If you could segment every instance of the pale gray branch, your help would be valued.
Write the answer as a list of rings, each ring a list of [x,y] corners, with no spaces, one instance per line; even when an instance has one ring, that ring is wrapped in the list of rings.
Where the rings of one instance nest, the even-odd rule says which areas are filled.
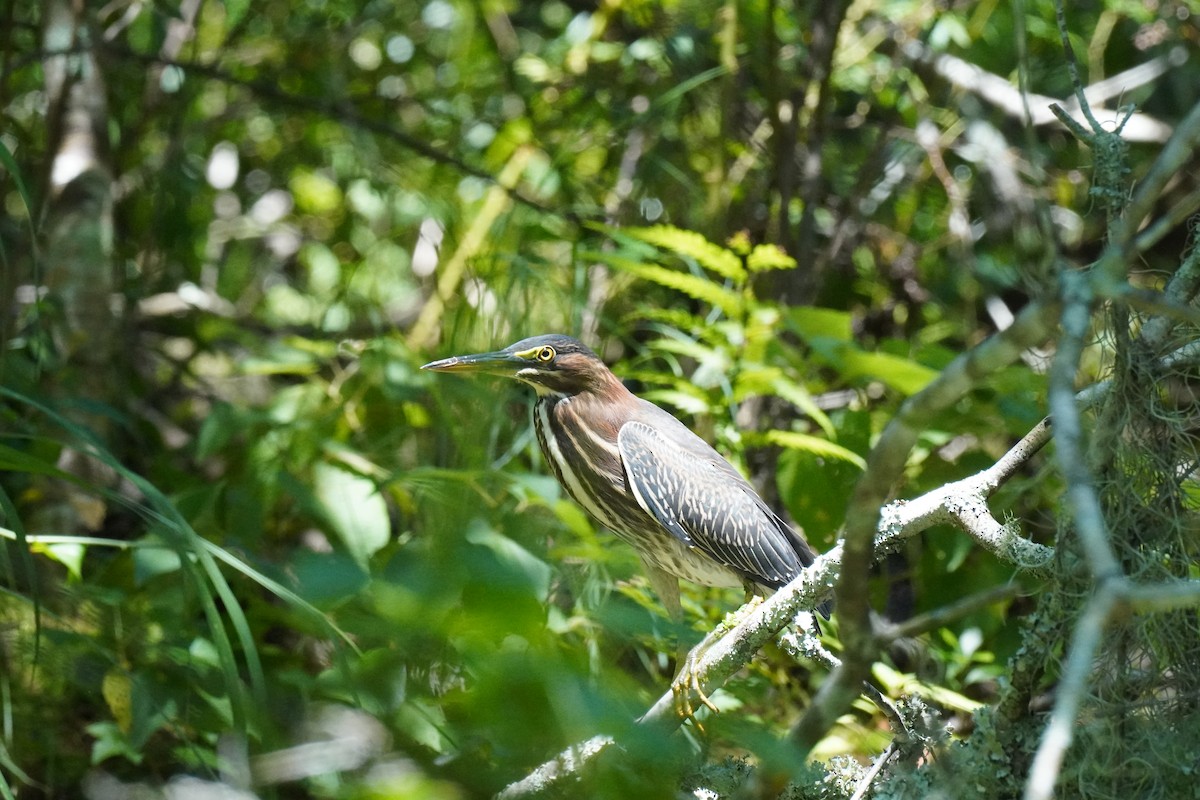
[[[1082,420],[1075,394],[1074,383],[1085,339],[1090,329],[1091,309],[1094,297],[1085,273],[1065,271],[1063,278],[1062,334],[1051,370],[1048,398],[1056,433],[1057,462],[1067,484],[1065,498],[1089,567],[1095,577],[1111,577],[1121,574],[1120,567],[1111,549],[1106,522],[1084,453]]]
[[[1115,614],[1131,612],[1158,612],[1200,606],[1200,580],[1181,580],[1156,585],[1138,586],[1122,576],[1099,582],[1078,623],[1069,645],[1067,662],[1055,696],[1055,703],[1034,759],[1024,793],[1024,800],[1050,800],[1053,796],[1064,757],[1071,744],[1078,714],[1094,667],[1094,659],[1102,643],[1106,624]]]
[[[1048,426],[1043,421],[988,470],[909,501],[898,501],[887,506],[880,522],[875,542],[877,553],[883,553],[932,526],[946,522],[959,525],[988,550],[1036,575],[1044,575],[1054,551],[1024,539],[1014,530],[995,522],[983,501],[1048,439]],[[821,604],[840,575],[843,548],[839,542],[795,579],[766,600],[754,600],[730,616],[738,622],[731,628],[720,626],[695,647],[694,673],[703,691],[710,692],[745,664],[801,612]],[[571,775],[614,741],[609,737],[596,737],[567,750],[541,766],[523,780],[506,788],[498,797],[507,800],[535,795]],[[670,731],[679,725],[678,698],[669,690],[640,719],[638,724]],[[837,666],[837,658],[817,653],[806,637],[784,639],[783,646],[790,651]],[[699,702],[694,692],[688,701]]]
[[[1187,607],[1200,601],[1200,581],[1181,581],[1150,587],[1135,587],[1124,574],[1111,549],[1105,518],[1084,457],[1079,409],[1072,388],[1082,348],[1090,326],[1092,306],[1097,297],[1119,297],[1128,287],[1125,274],[1139,227],[1160,197],[1168,181],[1193,158],[1200,143],[1200,104],[1196,105],[1178,126],[1110,229],[1110,243],[1092,268],[1085,272],[1068,272],[1063,275],[1063,332],[1051,376],[1049,398],[1056,429],[1058,460],[1067,483],[1067,502],[1096,585],[1070,640],[1065,669],[1056,694],[1055,705],[1032,764],[1024,795],[1025,800],[1047,800],[1053,796],[1065,754],[1069,747],[1105,625],[1117,610]],[[1195,278],[1188,267],[1168,289],[1167,298],[1177,301],[1194,289]],[[1164,364],[1193,357],[1191,344],[1163,359]],[[1150,332],[1154,340],[1163,337],[1168,329],[1161,323]]]
[[[615,742],[610,736],[598,735],[568,749],[555,758],[541,765],[523,779],[508,786],[496,796],[497,800],[513,800],[524,797],[534,796],[551,788],[564,778],[577,775],[581,767]]]
[[[935,52],[920,42],[913,41],[906,44],[906,54],[917,61],[930,65],[937,74],[951,84],[974,94],[1014,118],[1023,119],[1026,114],[1026,102],[1032,125],[1043,126],[1057,121],[1051,107],[1058,103],[1072,119],[1082,123],[1087,120],[1078,102],[1031,93],[1024,95],[1010,79],[987,71],[967,61],[949,54]],[[1186,50],[1181,47],[1162,56],[1085,88],[1083,94],[1103,119],[1116,118],[1116,111],[1101,107],[1102,103],[1120,95],[1113,93],[1115,86],[1126,92],[1136,85],[1149,84],[1174,66],[1187,60]],[[1148,114],[1137,111],[1125,125],[1122,136],[1129,141],[1160,142],[1167,140],[1172,131],[1170,125]]]
[[[854,697],[879,649],[869,624],[869,600],[863,588],[869,570],[874,561],[875,533],[880,527],[880,510],[901,478],[920,431],[926,429],[936,415],[960,399],[987,376],[1018,359],[1025,350],[1041,343],[1051,334],[1058,304],[1037,300],[1024,307],[1010,326],[956,358],[922,391],[908,398],[885,428],[868,458],[867,468],[856,485],[846,513],[843,567],[837,594],[842,625],[840,633],[845,650],[844,663],[826,682],[792,733],[801,750],[815,742]],[[994,526],[989,526],[994,537],[1004,535]]]
[[[1002,525],[992,515],[985,501],[1051,439],[1053,432],[1049,418],[1043,420],[987,469],[913,499],[893,501],[882,509],[874,541],[876,553],[880,555],[932,526],[945,523],[959,526],[989,552],[1038,578],[1049,578],[1055,550],[1022,537],[1014,525]],[[697,646],[696,672],[704,691],[711,691],[744,665],[773,636],[788,653],[835,666],[839,663],[807,633],[799,633],[789,625],[797,613],[820,604],[841,573],[842,545],[837,544],[787,586],[766,600],[756,600],[731,616],[739,622],[732,628],[722,625]],[[597,736],[567,750],[541,766],[524,779],[507,787],[498,797],[507,800],[537,795],[560,781],[574,777],[582,766],[615,742],[611,737]],[[1200,605],[1200,581],[1182,581],[1173,584],[1145,587],[1118,584],[1128,606],[1137,611],[1158,611]],[[680,724],[674,693],[666,691],[638,722],[668,731]],[[1161,365],[1171,368],[1200,362],[1200,342],[1192,342],[1162,358]],[[1075,402],[1084,410],[1098,403],[1111,389],[1111,381],[1094,384],[1075,395]],[[982,602],[992,602],[993,594],[986,592],[945,610],[949,617]],[[878,631],[882,639],[912,633],[905,625]],[[1008,587],[1000,587],[993,596],[996,601],[1012,592]],[[926,630],[933,618],[913,622]]]

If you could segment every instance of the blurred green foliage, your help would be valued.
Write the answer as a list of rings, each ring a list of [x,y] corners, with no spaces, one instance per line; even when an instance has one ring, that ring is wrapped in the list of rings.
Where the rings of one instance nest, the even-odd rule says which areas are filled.
[[[949,7],[880,0],[850,5],[830,54],[814,34],[833,35],[817,10],[791,3],[347,2],[87,3],[78,45],[97,48],[105,89],[121,330],[107,398],[84,393],[57,331],[57,295],[43,289],[48,167],[56,154],[46,99],[42,3],[16,0],[0,16],[0,248],[5,306],[0,501],[6,535],[0,601],[0,796],[103,796],[103,780],[158,785],[178,775],[247,780],[280,797],[488,797],[565,747],[605,732],[624,742],[623,757],[601,759],[585,797],[667,796],[707,757],[781,758],[777,741],[823,678],[770,649],[719,693],[727,712],[667,741],[646,739],[631,723],[669,685],[671,629],[631,555],[563,496],[541,462],[519,388],[419,373],[434,355],[489,349],[538,332],[582,333],[639,393],[675,411],[741,468],[825,550],[832,544],[864,457],[901,402],[999,324],[994,303],[1012,309],[1053,282],[1048,236],[1081,261],[1102,241],[1104,220],[1089,195],[1089,155],[1057,127],[1036,128],[946,79],[906,47],[951,56],[1059,99],[1071,90],[1050,1]],[[901,492],[910,497],[986,467],[1045,413],[1042,372],[1023,362],[999,374],[924,432]],[[876,675],[889,692],[914,692],[948,715],[993,699],[1029,601],[1016,599],[981,611],[925,638]],[[898,620],[1014,579],[1014,571],[949,529],[937,529],[882,566],[872,589],[879,609]],[[1068,10],[1073,43],[1092,81],[1196,45],[1194,4],[1111,2]],[[1002,489],[996,503],[1037,540],[1053,536],[1058,480],[1037,463]],[[1121,98],[1170,125],[1198,98],[1195,56]],[[862,706],[814,754],[868,757],[881,748],[877,712]],[[738,605],[740,593],[690,587],[684,597],[692,640]],[[75,484],[95,524],[70,530],[55,525],[53,481]],[[1172,236],[1142,256],[1146,282],[1173,269],[1181,246]],[[61,467],[65,451],[84,451],[109,479],[82,478]],[[1140,143],[1130,157],[1141,170],[1158,147]],[[1095,375],[1106,352],[1099,342],[1087,358]],[[332,742],[358,742],[341,761]]]

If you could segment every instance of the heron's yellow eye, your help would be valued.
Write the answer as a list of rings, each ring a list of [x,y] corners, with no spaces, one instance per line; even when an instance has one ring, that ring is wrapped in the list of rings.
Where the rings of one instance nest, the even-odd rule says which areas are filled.
[[[553,347],[548,346],[544,346],[536,353],[536,359],[542,362],[548,362],[554,359],[556,355],[556,352]]]

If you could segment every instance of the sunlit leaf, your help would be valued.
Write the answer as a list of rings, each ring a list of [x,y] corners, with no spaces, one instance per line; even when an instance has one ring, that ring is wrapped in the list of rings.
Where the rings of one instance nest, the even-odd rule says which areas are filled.
[[[250,6],[250,0],[224,0],[224,4],[226,11],[226,25],[230,28],[236,28],[247,11]]]
[[[852,341],[852,317],[848,312],[816,307],[799,307],[789,310],[788,318],[803,338],[807,340],[818,338],[829,338],[845,342]]]
[[[396,725],[412,740],[428,748],[434,753],[443,754],[450,752],[454,746],[444,732],[447,726],[445,715],[441,708],[420,698],[413,698],[403,704],[397,714]]]
[[[745,280],[745,271],[739,258],[732,251],[711,242],[699,233],[665,225],[644,228],[631,228],[621,229],[624,234],[683,256],[693,259],[703,267],[723,277],[738,281]]]
[[[848,378],[863,377],[875,378],[906,394],[916,394],[938,376],[936,371],[908,359],[882,352],[866,352],[851,348],[845,348],[838,355],[841,362],[844,375]]]
[[[818,407],[810,394],[801,386],[786,377],[782,369],[774,367],[750,367],[738,373],[735,389],[735,399],[740,401],[751,395],[774,395],[789,401],[820,426],[828,438],[836,437],[836,429],[826,413]]]
[[[862,457],[840,445],[822,438],[799,432],[791,431],[774,430],[765,432],[762,436],[768,443],[792,449],[804,451],[818,456],[840,460],[852,464],[861,469],[865,469],[866,463]]]
[[[791,269],[797,266],[797,261],[776,245],[767,243],[758,245],[751,251],[746,260],[747,266],[752,272],[759,272],[770,270]]]
[[[392,533],[385,500],[373,481],[342,468],[326,463],[319,463],[315,468],[315,493],[334,531],[352,556],[364,567],[372,555],[386,545]]]
[[[634,276],[683,293],[695,299],[721,309],[727,316],[739,316],[743,302],[740,294],[705,278],[651,264],[635,261],[604,253],[590,253],[585,257],[607,263],[614,267]]]
[[[132,724],[132,682],[127,672],[119,667],[114,667],[106,673],[102,682],[102,694],[118,726],[122,732],[128,735]]]
[[[708,401],[703,398],[683,391],[665,389],[663,390],[655,390],[643,393],[644,398],[653,402],[690,414],[705,414],[711,409]]]
[[[941,685],[926,682],[913,675],[900,672],[881,662],[876,662],[872,668],[873,675],[885,688],[888,694],[892,696],[914,695],[922,697],[940,706],[960,712],[970,714],[981,708],[983,704]]]
[[[86,548],[80,544],[68,543],[37,545],[33,547],[34,552],[43,552],[54,560],[66,567],[70,575],[77,580],[82,579],[82,566]]]
[[[340,209],[343,203],[343,196],[338,184],[322,173],[300,170],[293,175],[290,185],[298,210],[316,214],[330,214]]]

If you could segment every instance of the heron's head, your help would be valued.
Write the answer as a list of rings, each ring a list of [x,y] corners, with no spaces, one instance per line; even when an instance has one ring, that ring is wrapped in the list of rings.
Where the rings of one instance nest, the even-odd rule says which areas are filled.
[[[599,357],[579,341],[571,337],[559,334],[550,334],[523,339],[499,351],[450,357],[426,364],[421,369],[464,374],[488,374],[512,378],[530,385],[541,395],[559,395],[570,396],[590,391],[600,391],[618,381]]]

